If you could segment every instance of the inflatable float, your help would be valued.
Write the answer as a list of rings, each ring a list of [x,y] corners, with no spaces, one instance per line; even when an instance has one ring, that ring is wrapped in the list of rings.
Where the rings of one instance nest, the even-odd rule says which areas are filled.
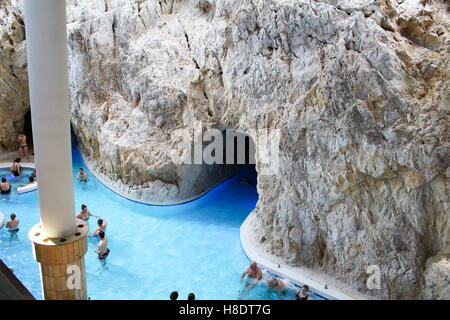
[[[0,230],[1,230],[4,224],[4,216],[2,212],[0,212]]]
[[[37,189],[38,185],[36,180],[35,182],[33,182],[21,187],[17,187],[17,193],[20,194],[32,191]]]

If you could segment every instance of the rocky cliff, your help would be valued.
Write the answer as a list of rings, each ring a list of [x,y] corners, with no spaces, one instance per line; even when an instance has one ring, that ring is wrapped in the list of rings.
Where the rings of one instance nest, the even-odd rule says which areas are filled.
[[[27,74],[26,47],[25,34],[23,21],[23,17],[19,10],[8,1],[2,1],[0,4],[0,151],[15,149],[18,145],[16,141],[18,132],[23,130],[24,126],[24,116],[29,109],[28,79]]]
[[[377,1],[211,0],[85,1],[68,0],[68,40],[72,122],[85,156],[101,174],[114,182],[116,188],[137,198],[171,201],[186,197],[199,180],[204,187],[215,173],[209,166],[179,166],[171,161],[171,154],[183,152],[176,130],[202,121],[204,128],[233,128],[250,135],[258,148],[261,142],[252,129],[268,128],[281,131],[278,174],[258,176],[259,201],[255,210],[259,224],[256,230],[262,249],[283,257],[288,262],[321,270],[360,291],[381,298],[450,298],[449,270],[449,127],[449,5],[444,1],[395,0]],[[377,264],[381,271],[381,289],[366,288],[366,267]],[[257,170],[261,172],[261,163],[257,161]]]

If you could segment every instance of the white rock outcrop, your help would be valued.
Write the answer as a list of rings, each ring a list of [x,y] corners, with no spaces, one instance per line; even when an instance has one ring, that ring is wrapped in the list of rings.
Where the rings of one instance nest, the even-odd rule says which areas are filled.
[[[178,166],[171,161],[171,154],[182,152],[179,138],[174,135],[176,129],[193,126],[196,121],[202,121],[204,128],[233,128],[251,135],[257,147],[261,142],[251,129],[260,128],[278,129],[281,133],[278,174],[258,176],[259,200],[256,209],[259,225],[256,231],[262,249],[281,256],[290,263],[318,269],[360,291],[381,298],[448,298],[449,200],[450,153],[449,134],[449,6],[444,0],[322,1],[267,0],[194,0],[102,1],[68,0],[68,37],[72,122],[86,158],[123,191],[145,200],[173,201],[189,197],[228,174],[225,168]],[[366,267],[377,264],[381,271],[381,290],[368,289]],[[257,161],[257,170],[261,172],[261,163]]]
[[[18,145],[16,140],[18,132],[23,130],[24,124],[24,116],[30,108],[29,101],[26,50],[25,31],[21,12],[8,1],[2,1],[0,4],[0,151],[15,149]]]

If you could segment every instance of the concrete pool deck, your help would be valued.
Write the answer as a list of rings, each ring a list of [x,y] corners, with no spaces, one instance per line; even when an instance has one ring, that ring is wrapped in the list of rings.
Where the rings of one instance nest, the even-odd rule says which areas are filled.
[[[324,274],[307,268],[290,266],[278,257],[262,250],[253,236],[256,219],[257,218],[253,210],[241,226],[240,231],[240,237],[242,249],[249,259],[256,262],[263,269],[282,278],[286,279],[293,284],[300,286],[305,284],[309,286],[310,291],[330,300],[367,300],[374,299],[373,297],[360,293],[355,290],[349,288],[330,277]]]

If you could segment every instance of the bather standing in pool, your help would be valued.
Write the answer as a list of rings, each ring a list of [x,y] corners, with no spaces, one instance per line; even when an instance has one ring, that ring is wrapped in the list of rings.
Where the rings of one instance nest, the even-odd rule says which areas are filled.
[[[99,240],[98,249],[99,250],[95,249],[93,250],[98,254],[98,258],[101,260],[104,260],[109,255],[110,251],[107,247],[107,239],[104,231],[100,231],[99,234],[100,242]]]
[[[11,213],[10,218],[12,219],[6,223],[6,227],[10,232],[14,232],[14,233],[19,231],[18,224],[19,226],[19,220],[15,219],[16,218],[16,214],[15,213]]]
[[[94,231],[93,233],[88,236],[91,236],[98,235],[100,231],[106,231],[107,221],[102,219],[98,219],[98,226]]]
[[[285,291],[285,286],[284,282],[280,279],[274,278],[276,277],[271,277],[271,278],[267,280],[268,291],[270,291],[270,289],[276,290],[280,295],[280,296],[284,295]]]
[[[6,178],[4,176],[1,181],[2,181],[0,185],[0,193],[3,194],[9,194],[12,188],[11,183],[7,182]]]
[[[31,176],[33,175],[29,176],[29,183],[25,184],[22,184],[22,187],[25,186],[33,184],[35,181],[33,176]]]
[[[18,157],[22,157],[23,156],[22,153],[27,157],[29,163],[30,161],[31,163],[30,155],[29,157],[27,142],[27,138],[24,132],[19,132],[17,141],[18,141],[20,145],[19,148]]]
[[[20,163],[21,159],[20,158],[16,158],[13,163],[13,164],[10,168],[10,170],[16,177],[21,175],[21,168]]]
[[[241,283],[246,274],[247,275],[246,284],[245,282],[245,287],[249,290],[255,286],[262,278],[262,272],[258,267],[256,262],[252,261],[249,266],[242,275],[240,281]]]
[[[87,173],[85,173],[83,168],[81,168],[80,167],[79,172],[76,178],[77,180],[81,179],[81,181],[87,182]]]
[[[87,206],[84,204],[81,205],[81,210],[77,216],[77,218],[83,220],[83,221],[87,221],[91,215],[98,218],[98,216],[96,216],[91,213],[87,210]]]

